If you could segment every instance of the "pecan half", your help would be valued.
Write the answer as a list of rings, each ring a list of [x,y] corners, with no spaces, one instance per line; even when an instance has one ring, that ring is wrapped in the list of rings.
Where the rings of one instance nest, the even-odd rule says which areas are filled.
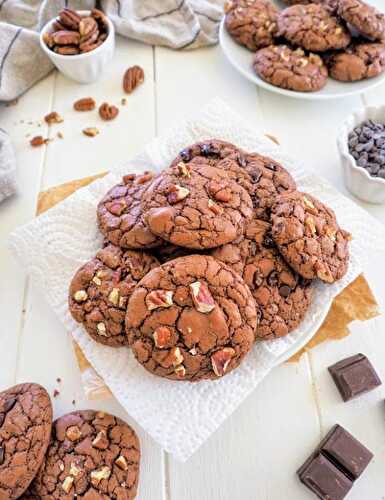
[[[55,52],[62,55],[75,55],[79,54],[79,48],[76,46],[67,45],[63,46],[55,46],[54,48],[54,52]]]
[[[48,143],[50,141],[47,139],[45,139],[41,136],[34,136],[30,141],[31,146],[34,147],[39,147]]]
[[[65,26],[72,29],[78,29],[79,24],[81,20],[81,16],[75,11],[71,9],[67,8],[65,8],[59,12],[59,22]]]
[[[74,31],[65,30],[61,30],[56,32],[52,34],[52,37],[54,44],[61,45],[78,45],[80,41],[80,36],[78,32]]]
[[[96,106],[95,100],[90,97],[86,97],[88,98],[83,98],[76,101],[73,105],[73,106],[76,111],[80,111],[84,112],[85,111],[89,111],[93,110]]]
[[[63,118],[56,112],[54,111],[45,116],[44,119],[46,123],[50,124],[59,123],[63,122]]]
[[[98,26],[96,20],[92,17],[84,17],[86,18],[82,18],[79,24],[79,33],[82,40],[83,41],[87,40],[91,35],[97,31],[98,31]]]
[[[127,69],[124,75],[123,80],[123,90],[129,94],[133,92],[139,85],[143,83],[144,79],[144,71],[140,66],[136,65]]]
[[[99,108],[99,114],[102,119],[106,121],[109,121],[115,119],[119,113],[119,109],[116,106],[112,105],[107,104],[109,103],[104,102]]]

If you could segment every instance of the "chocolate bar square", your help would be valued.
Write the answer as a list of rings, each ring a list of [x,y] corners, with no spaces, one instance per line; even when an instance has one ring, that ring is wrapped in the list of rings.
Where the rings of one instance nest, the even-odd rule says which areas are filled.
[[[335,425],[323,440],[319,446],[319,451],[331,461],[349,477],[354,480],[360,476],[373,458],[373,454],[362,444],[340,425]]]
[[[348,401],[381,385],[381,381],[369,360],[362,354],[358,354],[345,359],[344,359],[329,367],[328,369],[344,401]]]
[[[329,432],[321,442],[317,448],[297,472],[300,481],[304,484],[322,500],[343,500],[352,487],[355,481],[363,472],[373,457],[372,453],[341,426],[335,425]]]
[[[298,471],[299,480],[304,484],[322,500],[343,500],[349,492],[353,485],[353,481],[344,474],[330,461],[320,453],[312,455]]]

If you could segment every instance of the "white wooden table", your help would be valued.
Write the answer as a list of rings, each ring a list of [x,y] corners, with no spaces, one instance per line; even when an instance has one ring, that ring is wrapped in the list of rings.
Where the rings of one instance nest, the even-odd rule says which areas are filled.
[[[10,132],[18,154],[19,195],[0,205],[0,390],[23,380],[42,383],[52,393],[57,387],[61,393],[54,401],[55,414],[60,415],[75,408],[95,407],[116,413],[131,421],[113,399],[98,403],[85,401],[70,340],[64,329],[33,285],[7,251],[5,241],[11,230],[34,217],[37,194],[42,189],[102,171],[140,151],[154,136],[163,132],[178,119],[196,111],[214,97],[220,97],[241,114],[259,131],[275,134],[287,150],[324,176],[345,193],[334,139],[339,124],[351,110],[366,103],[384,104],[385,86],[363,97],[320,103],[303,102],[282,97],[260,90],[234,72],[224,58],[219,47],[190,52],[176,52],[162,48],[154,48],[125,40],[119,40],[115,59],[101,82],[86,86],[75,84],[55,72],[33,88],[15,106],[0,108],[0,126]],[[143,500],[298,500],[315,498],[297,480],[295,471],[330,427],[337,422],[345,426],[374,452],[376,457],[349,496],[352,500],[380,500],[385,498],[385,386],[355,403],[342,403],[326,369],[331,363],[361,351],[369,356],[385,383],[385,319],[379,318],[369,322],[353,324],[353,334],[341,341],[323,344],[302,358],[299,364],[286,364],[275,369],[212,438],[185,464],[181,464],[165,453],[133,422],[140,436],[143,452],[139,497]],[[118,104],[122,96],[121,79],[124,70],[131,64],[139,64],[145,69],[146,83],[132,95],[116,120],[110,123],[103,123],[94,115],[76,113],[72,109],[73,102],[80,97],[92,96],[99,102],[106,100]],[[385,269],[382,261],[372,261],[365,273],[381,305],[385,302]],[[55,136],[58,129],[64,133],[64,140],[56,139],[46,147],[32,149],[26,134]],[[41,119],[53,109],[65,117],[65,123],[47,128]],[[102,131],[95,140],[83,136],[81,130],[87,126],[97,126]],[[366,205],[367,210],[385,223],[385,207]]]

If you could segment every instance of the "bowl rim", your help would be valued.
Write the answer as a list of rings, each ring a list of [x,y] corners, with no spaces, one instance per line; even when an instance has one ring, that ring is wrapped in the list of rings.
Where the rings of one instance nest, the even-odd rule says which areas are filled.
[[[114,37],[115,31],[114,25],[109,17],[105,15],[107,20],[108,26],[108,33],[107,37],[101,45],[95,49],[89,52],[81,54],[71,55],[58,54],[50,49],[43,40],[43,36],[57,19],[57,16],[48,21],[43,27],[41,31],[39,36],[40,44],[45,53],[51,57],[55,58],[59,60],[73,61],[77,61],[91,57],[97,53],[101,52],[106,45],[107,41]],[[81,15],[86,15],[91,13],[91,10],[76,10],[77,13]]]
[[[384,126],[385,124],[385,105],[381,106],[366,106],[362,108],[358,108],[346,117],[340,126],[338,135],[337,136],[337,145],[340,153],[349,163],[349,167],[371,182],[385,187],[385,179],[371,176],[365,168],[358,166],[354,157],[350,154],[348,144],[348,135],[357,125],[354,124],[357,117],[361,122],[372,119],[368,117],[365,118],[365,114],[372,112],[379,111],[384,115]]]

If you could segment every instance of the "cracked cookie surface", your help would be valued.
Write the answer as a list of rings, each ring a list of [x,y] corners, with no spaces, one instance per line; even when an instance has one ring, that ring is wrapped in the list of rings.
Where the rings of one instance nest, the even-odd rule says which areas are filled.
[[[243,240],[237,243],[231,243],[212,251],[212,256],[224,262],[235,270],[240,275],[248,286],[255,300],[259,314],[259,323],[257,331],[257,339],[266,340],[285,336],[297,327],[303,319],[312,299],[312,288],[310,280],[305,280],[289,267],[280,254],[271,237],[271,225],[265,221],[253,220],[247,227]]]
[[[249,289],[241,278],[234,270],[210,256],[198,255],[190,255],[173,260],[152,271],[140,282],[132,295],[128,304],[126,326],[129,342],[137,359],[147,370],[156,375],[176,380],[198,381],[204,379],[216,379],[228,373],[239,365],[253,345],[257,320],[255,303]]]
[[[252,201],[247,191],[230,178],[226,171],[197,162],[192,166],[181,162],[163,171],[153,182],[142,196],[142,207],[145,221],[151,231],[169,242],[179,246],[201,250],[207,248],[212,248],[236,239],[243,233],[245,224],[252,216]]]
[[[310,51],[319,52],[335,49],[339,49],[347,47],[350,43],[351,37],[348,31],[326,8],[319,4],[311,4],[307,5],[294,5],[285,9],[279,14],[277,22],[279,34],[284,37],[293,44]]]
[[[317,199],[306,193],[297,192],[280,196],[272,208],[272,236],[280,252],[292,268],[305,278],[309,279],[318,278],[326,282],[331,283],[343,277],[348,270],[349,254],[348,243],[351,237],[349,233],[339,227],[334,212]]]
[[[322,60],[318,55],[312,54],[306,55],[302,49],[298,49],[294,50],[285,45],[278,45],[260,49],[255,55],[253,65],[255,71],[262,79],[275,86],[290,90],[304,92],[310,92],[319,90],[323,88],[327,81],[328,73],[327,69]]]
[[[135,286],[150,270],[159,265],[157,259],[148,253],[132,250],[124,250],[110,244],[96,253],[96,257],[85,264],[77,271],[71,282],[69,292],[69,309],[74,319],[83,325],[90,336],[98,342],[111,347],[119,347],[127,344],[127,339],[125,333],[124,324],[128,300]]]
[[[118,418],[103,412],[96,412],[92,410],[85,410],[71,413],[59,418],[54,422],[50,444],[46,455],[46,459],[29,489],[25,498],[38,498],[42,500],[68,499],[101,500],[131,500],[135,498],[138,484],[140,457],[140,445],[136,434],[130,426]]]
[[[123,248],[142,249],[146,249],[158,246],[162,244],[162,240],[150,232],[148,228],[144,223],[142,218],[141,203],[142,194],[155,177],[152,173],[146,172],[140,175],[134,174],[128,174],[122,178],[122,182],[111,188],[99,203],[97,210],[97,215],[99,228],[103,235],[112,243]]]
[[[270,158],[256,153],[248,153],[230,143],[214,139],[197,143],[184,149],[173,162],[171,166],[175,166],[183,162],[189,168],[194,168],[194,165],[208,165],[225,171],[231,179],[235,181],[248,192],[253,203],[255,217],[269,220],[269,209],[274,200],[275,196],[284,192],[289,192],[296,189],[295,181],[282,165]]]
[[[225,23],[228,33],[240,44],[246,46],[249,50],[254,51],[258,49],[272,44],[277,30],[277,25],[276,20],[278,11],[270,0],[233,0],[226,3],[225,8]]]
[[[35,476],[43,462],[49,442],[52,423],[52,408],[49,396],[45,389],[39,385],[26,383],[18,385],[0,393],[0,498],[10,500],[18,498],[24,493]]]
[[[373,40],[384,41],[385,39],[385,15],[374,7],[360,0],[339,0],[338,9],[338,13],[341,17],[361,34]]]
[[[381,43],[355,43],[344,51],[336,53],[326,57],[325,61],[328,68],[330,76],[336,80],[347,82],[352,82],[374,77],[384,72],[385,68],[385,44]]]
[[[300,4],[304,5],[313,4],[319,4],[326,8],[329,12],[335,12],[337,9],[338,4],[339,0],[284,0],[284,3],[291,6],[292,5]]]

